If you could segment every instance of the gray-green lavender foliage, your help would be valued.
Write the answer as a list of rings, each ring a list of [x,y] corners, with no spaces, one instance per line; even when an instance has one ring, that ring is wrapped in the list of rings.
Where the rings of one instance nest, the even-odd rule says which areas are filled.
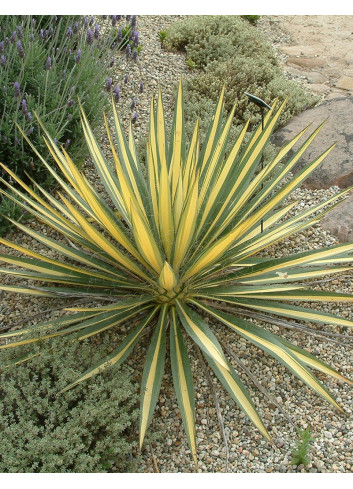
[[[36,120],[35,113],[39,116],[48,131],[59,144],[70,148],[70,154],[75,162],[82,163],[88,154],[80,124],[79,99],[93,128],[102,124],[102,111],[109,104],[110,92],[116,95],[116,81],[107,94],[106,82],[113,69],[116,74],[118,65],[123,79],[128,63],[134,62],[139,42],[135,15],[129,20],[120,16],[113,16],[105,23],[102,17],[84,16],[39,16],[1,15],[0,22],[0,162],[9,167],[15,174],[30,184],[27,173],[38,183],[49,189],[53,182],[52,178],[23,138],[18,127],[27,135],[40,154],[46,157],[48,152],[41,135],[40,127]],[[107,22],[116,30],[119,26],[129,33],[128,43],[131,48],[131,59],[127,59],[122,49],[126,42],[125,33],[119,43],[108,28],[102,29]],[[1,203],[3,198],[0,194],[0,213],[8,216],[9,204]],[[5,232],[8,222],[0,216],[0,235]],[[9,179],[5,172],[0,168],[0,178]],[[5,183],[0,181],[0,189],[6,188]],[[17,217],[15,213],[9,217]]]
[[[78,376],[80,372],[109,352],[111,348],[107,337],[98,345],[86,340],[78,345],[69,340],[53,340],[50,350],[47,345],[38,344],[34,351],[41,354],[27,362],[4,369],[0,376],[0,472],[5,473],[52,472],[57,473],[76,472],[108,472],[114,464],[116,470],[120,472],[134,471],[136,468],[132,451],[136,445],[134,432],[138,416],[137,401],[137,385],[131,381],[131,371],[112,367],[101,374],[58,396],[58,392],[65,387]],[[2,356],[2,361],[6,361],[6,356]]]

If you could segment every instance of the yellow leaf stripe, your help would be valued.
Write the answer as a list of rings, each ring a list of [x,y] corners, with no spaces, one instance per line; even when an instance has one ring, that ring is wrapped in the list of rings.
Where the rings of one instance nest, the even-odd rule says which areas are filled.
[[[141,398],[140,423],[140,449],[142,446],[143,442],[153,407],[154,401],[153,397],[157,397],[155,391],[157,386],[155,385],[156,375],[162,373],[157,371],[158,360],[161,354],[162,340],[165,334],[167,318],[168,308],[167,306],[162,306],[161,308],[159,320],[155,335],[157,335],[151,360],[147,367],[146,376],[145,388]]]
[[[226,315],[197,302],[191,301],[208,312],[217,319],[225,324],[255,344],[267,350],[271,355],[275,356],[293,371],[305,383],[339,410],[343,413],[343,410],[318,381],[313,374],[302,365],[300,361],[296,358],[283,346],[271,342],[237,325],[236,323],[241,321],[234,316],[231,321],[227,319],[228,315]]]

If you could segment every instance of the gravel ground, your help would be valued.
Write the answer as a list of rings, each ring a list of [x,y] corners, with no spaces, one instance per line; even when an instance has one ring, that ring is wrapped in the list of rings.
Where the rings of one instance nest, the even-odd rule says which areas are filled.
[[[197,360],[197,353],[190,347],[196,390],[197,440],[200,472],[336,472],[353,472],[353,421],[352,416],[353,404],[352,387],[319,373],[318,376],[345,409],[345,414],[336,413],[333,409],[270,357],[240,339],[218,324],[213,327],[221,341],[227,342],[238,357],[274,399],[270,401],[239,368],[239,373],[246,385],[273,439],[273,445],[267,443],[213,378],[223,418],[229,453],[228,467],[226,467],[226,451],[216,412],[214,399],[204,370]],[[158,83],[166,96],[164,100],[167,117],[171,114],[173,89],[180,76],[193,76],[188,70],[183,55],[165,52],[160,45],[157,33],[182,16],[139,16],[137,25],[143,47],[140,58],[134,66],[129,66],[129,82],[123,86],[121,104],[125,125],[136,111],[140,114],[134,129],[137,137],[143,137],[147,129],[150,97],[157,94]],[[160,433],[160,440],[143,449],[139,471],[146,472],[177,472],[190,472],[194,471],[173,389],[169,363],[167,362],[161,392],[151,430]],[[267,325],[268,329],[305,348],[339,370],[344,375],[353,378],[353,351],[344,328],[307,324],[317,333],[346,335],[347,339],[336,344],[333,336],[323,337]],[[56,300],[20,297],[14,294],[2,293],[0,307],[0,323],[4,326],[20,327],[25,318],[56,305]],[[269,256],[278,256],[337,243],[336,238],[316,226],[284,241],[268,250]],[[311,462],[308,467],[294,467],[290,464],[291,450],[295,446],[296,427],[304,428],[309,425],[315,438],[310,454]],[[337,188],[311,191],[299,188],[290,199],[301,199],[292,212],[296,212],[328,198],[338,192]],[[263,20],[259,26],[273,43],[287,42],[275,25]],[[139,345],[135,355],[129,362],[137,381],[141,378],[145,348]],[[343,304],[321,304],[322,309],[353,319],[353,309]],[[335,278],[333,285],[335,290],[353,293],[351,274]],[[9,239],[40,251],[42,246],[16,230]],[[32,220],[29,226],[52,236],[56,234]],[[90,180],[95,181],[89,160],[85,168]],[[136,100],[136,109],[128,109],[134,96]],[[1,279],[8,284],[13,283],[13,279],[5,276]],[[144,91],[140,94],[137,87],[144,81]],[[115,81],[121,80],[121,64]],[[6,252],[5,247],[0,246],[0,253]],[[325,282],[318,287],[328,286]],[[49,249],[48,255],[55,255]]]

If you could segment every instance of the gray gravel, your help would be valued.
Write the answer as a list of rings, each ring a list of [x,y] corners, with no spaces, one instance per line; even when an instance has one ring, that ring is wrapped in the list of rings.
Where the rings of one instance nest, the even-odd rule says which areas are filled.
[[[215,384],[221,408],[229,450],[228,472],[353,472],[353,421],[352,416],[353,404],[352,387],[318,373],[319,377],[345,409],[346,414],[336,413],[333,409],[270,357],[251,346],[221,325],[215,325],[214,329],[221,340],[227,342],[246,366],[290,417],[293,424],[289,422],[281,410],[269,402],[240,369],[239,374],[244,381],[273,439],[273,445],[266,442],[220,386]],[[143,48],[139,61],[129,69],[130,81],[122,90],[121,108],[125,125],[134,113],[129,108],[132,98],[136,96],[136,110],[140,113],[135,128],[137,136],[144,137],[147,128],[150,97],[157,94],[158,83],[166,96],[164,102],[167,115],[171,114],[173,89],[180,76],[193,76],[187,69],[184,55],[165,52],[161,47],[157,34],[181,16],[138,16],[138,27]],[[157,463],[159,472],[190,472],[194,470],[172,384],[170,365],[167,361],[161,392],[151,430],[161,433],[160,440],[152,445],[155,463],[149,445],[143,449],[139,472],[154,472]],[[190,355],[192,359],[196,397],[197,440],[200,472],[222,472],[226,471],[225,448],[217,418],[215,406],[205,373],[197,361],[196,353],[191,346]],[[343,375],[353,378],[353,356],[352,343],[338,344],[324,339],[275,326],[265,326],[270,330],[307,349],[329,364],[338,368]],[[13,326],[16,321],[23,321],[31,315],[56,304],[55,300],[30,298],[2,293],[0,308],[0,322],[4,327]],[[286,240],[268,250],[270,257],[338,243],[335,238],[316,225]],[[308,468],[291,466],[290,462],[296,436],[295,425],[301,428],[310,427],[315,439],[310,455],[311,463]],[[292,196],[292,200],[301,199],[293,213],[322,201],[338,192],[337,188],[312,191],[300,188]],[[332,286],[325,283],[321,286],[353,294],[352,274],[335,278]],[[128,363],[134,369],[136,380],[141,379],[145,348],[139,346],[134,357]],[[321,305],[322,309],[353,319],[353,309],[345,304]],[[22,233],[16,231],[11,234],[11,240],[41,251],[41,245]],[[342,328],[309,324],[310,328],[319,331],[347,334]],[[29,226],[51,235],[56,234],[33,220]],[[267,21],[265,31],[271,40],[277,35]],[[87,161],[86,172],[93,182],[92,166]],[[14,282],[11,277],[0,277],[3,282],[9,284]],[[144,92],[139,94],[138,89],[140,81],[144,81]],[[115,81],[121,81],[121,69],[117,73]],[[0,253],[6,252],[6,248],[0,245]],[[51,250],[46,250],[47,255],[54,255]],[[277,36],[276,42],[282,42]]]

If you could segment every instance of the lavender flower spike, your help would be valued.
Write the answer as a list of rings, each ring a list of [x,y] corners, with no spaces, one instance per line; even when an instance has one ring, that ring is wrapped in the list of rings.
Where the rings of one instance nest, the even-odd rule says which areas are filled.
[[[3,53],[4,51],[4,41],[1,41],[0,44],[0,53]]]
[[[67,149],[71,142],[70,138],[69,140],[68,138],[65,143],[65,149]]]
[[[136,105],[136,100],[134,97],[130,106],[131,109],[134,109]]]
[[[112,85],[112,78],[109,77],[107,80],[106,87],[106,91],[109,92],[111,91]]]
[[[134,27],[135,27],[136,23],[137,16],[135,15],[133,15],[131,19],[131,26]]]
[[[135,47],[132,54],[132,58],[136,61],[138,57],[138,52],[136,48]]]
[[[76,34],[77,33],[79,29],[79,25],[77,21],[76,21],[73,28],[73,32]]]
[[[112,24],[113,28],[115,26],[117,21],[117,16],[115,15],[113,15],[111,16],[112,20]]]
[[[95,26],[94,35],[94,36],[97,40],[99,37],[99,27],[97,23]]]
[[[124,81],[125,84],[127,84],[129,80],[129,75],[128,72],[125,76]]]
[[[139,92],[142,93],[143,93],[144,89],[144,83],[142,82],[140,83]]]
[[[93,41],[93,33],[91,29],[88,29],[87,34],[87,40],[86,38],[87,44],[91,45]]]
[[[78,64],[81,58],[81,53],[82,55],[81,49],[79,49],[78,48],[77,53],[75,60],[75,63]]]
[[[128,59],[131,55],[131,48],[129,44],[127,44],[126,49],[126,56]]]
[[[15,96],[18,97],[20,96],[20,86],[18,82],[16,81],[14,84],[14,86]]]
[[[18,52],[20,58],[24,58],[25,55],[23,47],[20,40],[19,42],[18,40],[17,44]]]
[[[118,84],[113,92],[115,96],[115,101],[118,102],[120,98],[120,89]]]
[[[46,61],[45,68],[48,72],[51,68],[51,57],[48,56]]]
[[[73,31],[70,25],[67,30],[66,35],[68,38],[72,38],[73,35]]]
[[[0,64],[3,68],[5,66],[6,62],[6,57],[3,55],[2,54],[0,60]]]
[[[24,98],[21,102],[22,112],[23,115],[25,116],[27,113],[27,103],[25,99]]]
[[[132,123],[134,124],[136,123],[139,116],[138,112],[135,112],[134,116],[132,118]]]
[[[30,122],[32,120],[32,116],[31,112],[28,112],[27,114],[27,118]]]
[[[34,36],[33,32],[30,36],[29,40],[31,41],[29,42],[33,42],[34,40]]]

